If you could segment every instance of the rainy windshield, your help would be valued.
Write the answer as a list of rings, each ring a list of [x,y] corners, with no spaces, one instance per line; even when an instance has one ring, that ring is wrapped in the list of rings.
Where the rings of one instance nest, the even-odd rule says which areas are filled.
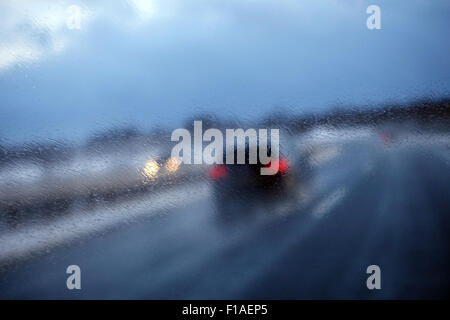
[[[450,283],[450,58],[450,3],[446,1],[412,1],[217,0],[23,1],[3,0],[0,9],[0,299],[285,299],[448,298]]]

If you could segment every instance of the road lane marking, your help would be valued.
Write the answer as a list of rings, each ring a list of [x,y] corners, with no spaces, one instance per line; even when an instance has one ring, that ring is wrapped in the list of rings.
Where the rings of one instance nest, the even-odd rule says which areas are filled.
[[[347,193],[347,189],[342,187],[343,188],[338,188],[332,192],[315,207],[312,211],[312,215],[317,218],[321,218],[323,217],[330,211],[344,198]]]
[[[26,258],[28,255],[49,249],[89,235],[94,234],[119,225],[127,221],[134,220],[139,218],[152,216],[163,210],[168,210],[183,206],[200,200],[210,192],[208,184],[202,182],[200,183],[185,185],[169,190],[165,190],[149,195],[144,196],[138,200],[132,200],[119,204],[112,208],[101,208],[93,210],[86,214],[86,210],[80,210],[60,219],[53,221],[49,221],[45,224],[24,227],[23,229],[10,231],[0,235],[0,265],[11,261],[18,258]]]

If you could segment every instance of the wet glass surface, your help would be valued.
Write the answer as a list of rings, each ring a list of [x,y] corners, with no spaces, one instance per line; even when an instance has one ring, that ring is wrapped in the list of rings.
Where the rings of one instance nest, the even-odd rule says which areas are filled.
[[[208,1],[154,0],[53,2],[55,1],[1,1],[0,13],[0,298],[163,298],[189,299],[304,298],[448,298],[450,281],[449,234],[450,131],[450,42],[448,37],[450,8],[448,1],[376,1],[381,10],[381,29],[369,30],[366,24],[369,1]],[[226,129],[279,129],[281,158],[257,164],[188,164],[173,155],[175,129],[184,128],[192,138],[192,158],[202,156],[211,139],[195,144],[195,121],[202,121],[202,133],[215,128],[226,138]],[[66,268],[73,263],[83,269],[83,290],[66,289]],[[367,290],[367,266],[381,266],[383,290]],[[274,176],[260,176],[260,169],[276,163],[278,170]]]

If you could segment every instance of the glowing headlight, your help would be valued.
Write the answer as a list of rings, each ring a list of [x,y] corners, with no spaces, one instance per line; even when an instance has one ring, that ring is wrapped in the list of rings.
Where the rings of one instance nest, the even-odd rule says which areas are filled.
[[[170,157],[166,162],[165,166],[165,170],[169,173],[173,173],[177,171],[181,162],[179,159]]]
[[[142,170],[142,174],[147,178],[151,179],[155,178],[160,168],[159,167],[158,163],[154,160],[149,160],[145,165],[145,166]]]

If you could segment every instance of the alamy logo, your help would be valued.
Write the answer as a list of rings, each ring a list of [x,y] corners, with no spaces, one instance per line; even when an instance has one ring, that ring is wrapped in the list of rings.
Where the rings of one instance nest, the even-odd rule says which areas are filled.
[[[366,25],[369,30],[374,30],[374,29],[378,30],[381,29],[381,10],[379,6],[375,5],[371,5],[366,9],[366,13],[371,15],[367,18],[366,23]]]
[[[67,28],[71,30],[77,29],[77,30],[81,29],[81,8],[76,5],[72,5],[67,8],[67,12],[69,16],[66,21]]]
[[[224,142],[224,134],[218,129],[213,128],[207,129],[203,134],[202,125],[202,121],[194,121],[193,144],[193,149],[191,133],[186,129],[177,129],[172,132],[171,140],[180,142],[172,148],[171,157],[175,159],[179,159],[184,164],[192,164],[192,149],[193,151],[193,164],[223,164],[224,160],[224,148],[226,155],[225,164],[245,164],[246,160],[245,154],[248,150],[248,163],[253,164],[259,163],[264,165],[260,171],[260,175],[273,175],[277,173],[279,168],[279,129],[270,129],[270,142],[267,129],[236,129],[225,129],[225,145]],[[203,150],[203,142],[209,142],[209,143]]]
[[[379,266],[377,265],[371,265],[367,267],[366,272],[366,273],[371,275],[367,278],[366,285],[369,290],[377,289],[381,289],[381,270]]]
[[[71,275],[66,279],[66,285],[69,290],[71,290],[75,289],[80,290],[81,288],[81,270],[79,266],[77,265],[71,265],[67,267],[66,272],[66,273]]]

